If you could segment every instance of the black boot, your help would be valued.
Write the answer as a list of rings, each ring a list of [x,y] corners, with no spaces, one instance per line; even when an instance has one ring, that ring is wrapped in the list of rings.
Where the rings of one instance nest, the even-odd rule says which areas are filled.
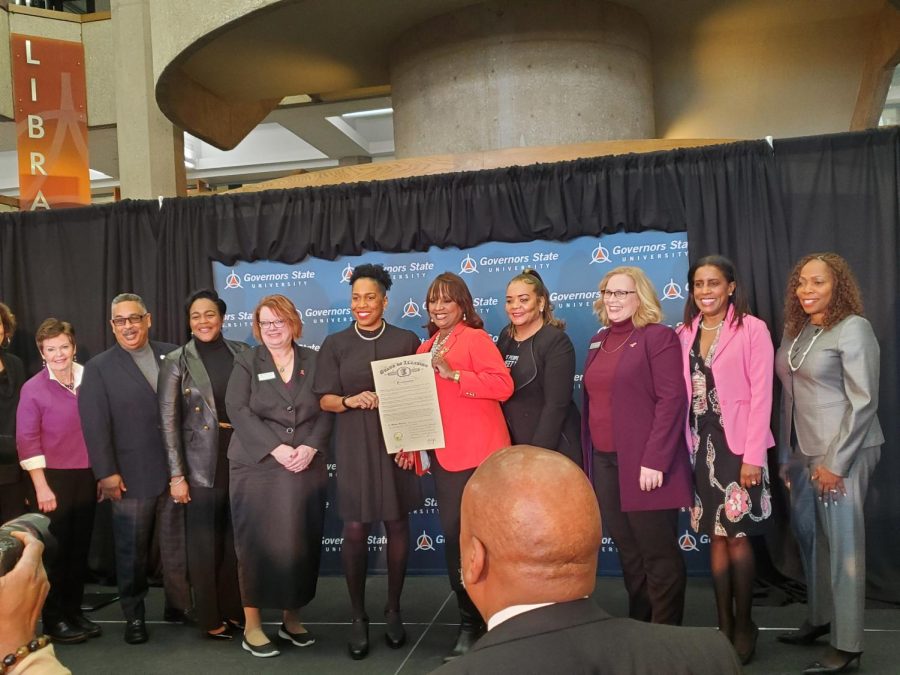
[[[457,598],[460,614],[460,627],[456,642],[450,653],[443,658],[444,662],[449,662],[468,653],[477,640],[484,634],[486,627],[483,619],[465,591],[457,591]]]

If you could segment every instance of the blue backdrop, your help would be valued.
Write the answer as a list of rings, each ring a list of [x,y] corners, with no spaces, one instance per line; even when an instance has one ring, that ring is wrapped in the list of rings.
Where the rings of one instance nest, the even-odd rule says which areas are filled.
[[[229,307],[223,331],[228,338],[254,343],[251,328],[252,312],[261,297],[277,292],[290,297],[301,311],[304,327],[300,343],[317,350],[327,335],[345,328],[351,320],[348,281],[355,264],[380,263],[390,271],[394,281],[385,320],[426,337],[423,301],[430,281],[442,271],[455,271],[466,280],[486,329],[495,339],[507,322],[504,307],[506,282],[526,267],[537,269],[551,293],[556,315],[566,321],[568,332],[575,345],[579,365],[584,361],[588,340],[600,327],[591,307],[598,296],[598,282],[607,271],[620,264],[642,267],[657,288],[667,323],[675,327],[683,313],[688,256],[686,235],[647,231],[639,233],[622,233],[596,238],[585,237],[566,242],[489,243],[465,250],[451,248],[409,253],[370,253],[331,261],[311,258],[295,266],[264,261],[227,266],[213,262],[215,286]],[[409,566],[410,573],[444,573],[443,539],[431,478],[425,477],[425,504],[411,515],[411,552]],[[334,508],[334,475],[341,467],[329,463],[330,495],[323,546],[322,574],[340,573],[341,524]],[[686,514],[682,514],[680,542],[691,574],[708,572],[707,540],[690,531]],[[600,557],[600,574],[620,574],[616,550],[610,539],[604,537]],[[384,571],[384,533],[376,527],[369,539],[371,569]],[[581,370],[575,375],[575,397],[580,406]]]

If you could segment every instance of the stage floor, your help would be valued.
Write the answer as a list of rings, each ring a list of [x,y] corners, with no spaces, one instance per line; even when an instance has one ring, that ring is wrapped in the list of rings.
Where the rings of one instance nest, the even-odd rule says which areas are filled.
[[[418,675],[436,669],[455,639],[458,618],[454,600],[445,577],[410,577],[405,585],[403,614],[410,640],[401,650],[390,650],[384,642],[382,616],[386,585],[386,577],[378,576],[369,579],[367,602],[370,619],[370,655],[362,661],[353,661],[345,654],[349,627],[347,591],[342,577],[321,577],[316,598],[302,613],[306,626],[318,636],[316,645],[306,648],[283,646],[279,658],[258,659],[241,650],[239,638],[227,643],[203,639],[194,627],[162,623],[162,590],[151,589],[147,615],[150,641],[142,645],[128,645],[121,639],[124,626],[118,604],[105,607],[89,615],[104,627],[103,635],[84,644],[56,647],[59,658],[76,674],[205,674],[284,673],[308,672],[320,675],[339,673]],[[783,607],[754,607],[754,617],[761,630],[755,660],[744,671],[750,675],[797,674],[820,654],[826,642],[813,647],[790,647],[774,640],[779,631],[799,626],[804,614],[804,605],[794,604]],[[900,608],[866,610],[866,648],[861,667],[867,675],[898,673],[897,643],[900,638]],[[715,627],[715,612],[710,580],[691,578],[688,587],[685,620],[687,625]],[[626,615],[627,602],[620,578],[599,578],[595,599],[614,616]],[[266,613],[268,635],[274,638],[280,618],[276,612]],[[91,591],[111,590],[92,586]]]

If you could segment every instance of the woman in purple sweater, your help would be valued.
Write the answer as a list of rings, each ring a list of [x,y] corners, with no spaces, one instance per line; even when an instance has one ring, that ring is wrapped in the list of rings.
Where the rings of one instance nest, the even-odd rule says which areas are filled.
[[[46,561],[50,590],[42,611],[43,631],[58,643],[77,643],[100,634],[101,627],[84,616],[81,609],[89,545],[93,526],[96,495],[96,484],[90,466],[77,405],[78,390],[83,367],[74,362],[76,348],[74,330],[70,323],[51,318],[42,323],[36,332],[36,343],[47,366],[23,385],[17,412],[16,439],[21,467],[29,473],[33,486],[33,503],[51,519],[50,530],[57,540],[57,551],[53,559]]]
[[[643,271],[635,267],[619,267],[609,272],[599,284],[600,296],[594,306],[605,328],[591,339],[583,379],[582,445],[584,468],[592,478],[599,502],[604,531],[609,533],[617,547],[629,600],[629,617],[655,623],[681,624],[686,580],[685,566],[677,540],[678,511],[692,502],[689,455],[684,436],[685,412],[687,405],[680,345],[674,330],[660,323],[662,314],[655,290]]]

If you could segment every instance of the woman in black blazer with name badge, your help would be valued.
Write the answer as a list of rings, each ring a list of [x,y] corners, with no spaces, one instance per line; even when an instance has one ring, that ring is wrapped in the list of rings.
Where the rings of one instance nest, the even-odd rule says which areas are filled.
[[[186,542],[189,574],[194,592],[198,627],[212,639],[230,639],[241,614],[229,497],[229,469],[226,454],[232,434],[232,426],[226,411],[225,395],[235,356],[249,349],[245,343],[224,339],[221,331],[227,307],[215,291],[204,289],[194,293],[187,299],[186,308],[192,338],[182,347],[168,354],[161,365],[157,387],[164,444],[166,449],[170,478],[170,495],[174,502],[186,505]]]
[[[574,346],[564,330],[566,323],[554,317],[548,291],[537,271],[527,269],[509,282],[506,293],[506,312],[511,322],[498,338],[498,347],[514,380],[515,390],[511,398],[501,404],[510,432],[512,443],[532,445],[558,451],[581,465],[580,416],[572,397],[576,364]]]
[[[242,647],[256,657],[277,656],[279,652],[262,631],[260,608],[282,608],[284,620],[278,632],[279,638],[301,647],[313,644],[315,640],[300,622],[298,611],[314,598],[317,584],[326,502],[327,473],[325,455],[333,423],[333,414],[320,410],[319,397],[313,393],[317,352],[294,343],[302,333],[302,322],[294,304],[282,294],[263,297],[253,314],[253,333],[264,344],[236,356],[226,395],[226,406],[235,430],[227,453],[230,462],[231,500],[240,585],[246,623]]]

